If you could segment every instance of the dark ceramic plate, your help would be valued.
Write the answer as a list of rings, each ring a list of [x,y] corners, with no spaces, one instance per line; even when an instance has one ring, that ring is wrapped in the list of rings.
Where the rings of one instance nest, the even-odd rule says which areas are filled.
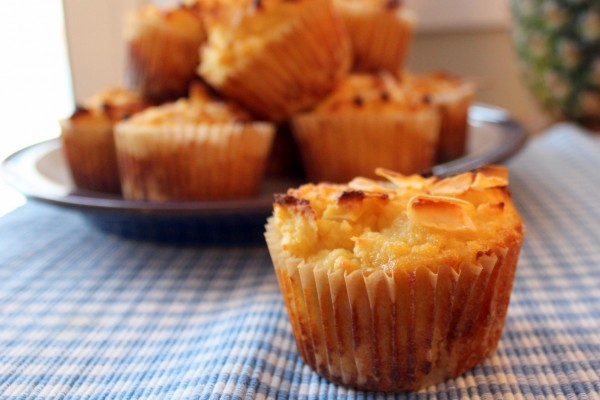
[[[103,231],[129,238],[188,244],[252,244],[262,242],[263,227],[271,211],[273,193],[281,192],[301,182],[289,180],[266,180],[259,195],[255,197],[242,200],[162,202],[129,201],[117,196],[94,192],[78,190],[73,185],[62,153],[59,139],[54,139],[25,148],[8,157],[2,164],[2,176],[9,184],[29,198],[80,211],[87,220]],[[432,169],[436,175],[445,176],[473,169],[485,164],[500,163],[515,154],[526,142],[526,133],[504,110],[484,105],[476,105],[471,108],[469,118],[470,126],[468,152],[464,157],[444,164],[437,165]]]

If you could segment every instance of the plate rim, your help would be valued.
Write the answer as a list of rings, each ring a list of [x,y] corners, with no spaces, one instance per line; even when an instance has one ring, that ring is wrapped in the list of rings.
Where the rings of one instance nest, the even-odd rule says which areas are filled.
[[[270,211],[272,207],[272,198],[265,195],[242,199],[224,200],[160,202],[154,201],[128,200],[108,194],[98,193],[87,195],[82,191],[61,196],[43,193],[30,186],[31,179],[24,183],[17,167],[27,161],[34,164],[42,157],[34,158],[35,154],[48,154],[50,150],[60,147],[60,138],[54,138],[27,146],[11,154],[2,161],[0,175],[7,184],[28,198],[59,206],[88,211],[148,215],[186,216],[195,215],[213,215],[217,212],[224,215],[244,213],[246,214]],[[432,167],[431,172],[442,177],[465,171],[472,170],[486,164],[501,163],[516,154],[526,143],[527,135],[523,127],[504,109],[486,104],[476,103],[469,109],[469,124],[490,124],[500,127],[505,139],[500,145],[480,155],[470,154],[455,160]],[[291,187],[303,182],[299,180],[281,179],[281,185]]]

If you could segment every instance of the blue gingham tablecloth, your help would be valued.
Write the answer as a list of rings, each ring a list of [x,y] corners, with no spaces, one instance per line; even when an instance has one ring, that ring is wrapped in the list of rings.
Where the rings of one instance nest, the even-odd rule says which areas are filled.
[[[157,398],[161,399],[340,398],[355,399],[382,398],[387,395],[359,392],[329,383],[312,372],[299,358],[266,247],[179,247],[163,244],[130,241],[96,231],[76,212],[31,202],[0,220],[0,399],[58,398],[79,399]],[[529,143],[528,147],[510,162],[512,191],[528,227],[505,328],[497,353],[478,366],[461,376],[417,393],[400,393],[389,397],[417,399],[431,398],[530,399],[545,398],[600,399],[600,139],[567,124],[557,126]]]

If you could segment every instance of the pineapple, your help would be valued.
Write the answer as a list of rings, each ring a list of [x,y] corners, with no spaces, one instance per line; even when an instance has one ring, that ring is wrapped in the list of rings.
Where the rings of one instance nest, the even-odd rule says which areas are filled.
[[[513,37],[525,80],[535,96],[550,113],[558,118],[576,121],[596,129],[600,129],[600,0],[511,0],[511,8],[514,24]]]

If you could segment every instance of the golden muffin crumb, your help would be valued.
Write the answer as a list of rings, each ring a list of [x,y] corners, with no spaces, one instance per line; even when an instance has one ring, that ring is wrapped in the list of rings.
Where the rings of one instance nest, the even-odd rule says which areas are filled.
[[[506,168],[494,166],[444,179],[415,176],[404,177],[381,169],[378,174],[387,178],[390,182],[380,182],[364,178],[359,178],[347,184],[309,184],[288,191],[286,195],[276,197],[274,215],[275,223],[282,236],[282,247],[292,255],[303,259],[319,268],[334,270],[341,265],[345,269],[362,269],[367,273],[379,270],[389,272],[397,270],[411,270],[421,267],[436,268],[447,260],[469,260],[476,255],[504,245],[503,241],[521,239],[523,227],[507,188],[508,182]]]

